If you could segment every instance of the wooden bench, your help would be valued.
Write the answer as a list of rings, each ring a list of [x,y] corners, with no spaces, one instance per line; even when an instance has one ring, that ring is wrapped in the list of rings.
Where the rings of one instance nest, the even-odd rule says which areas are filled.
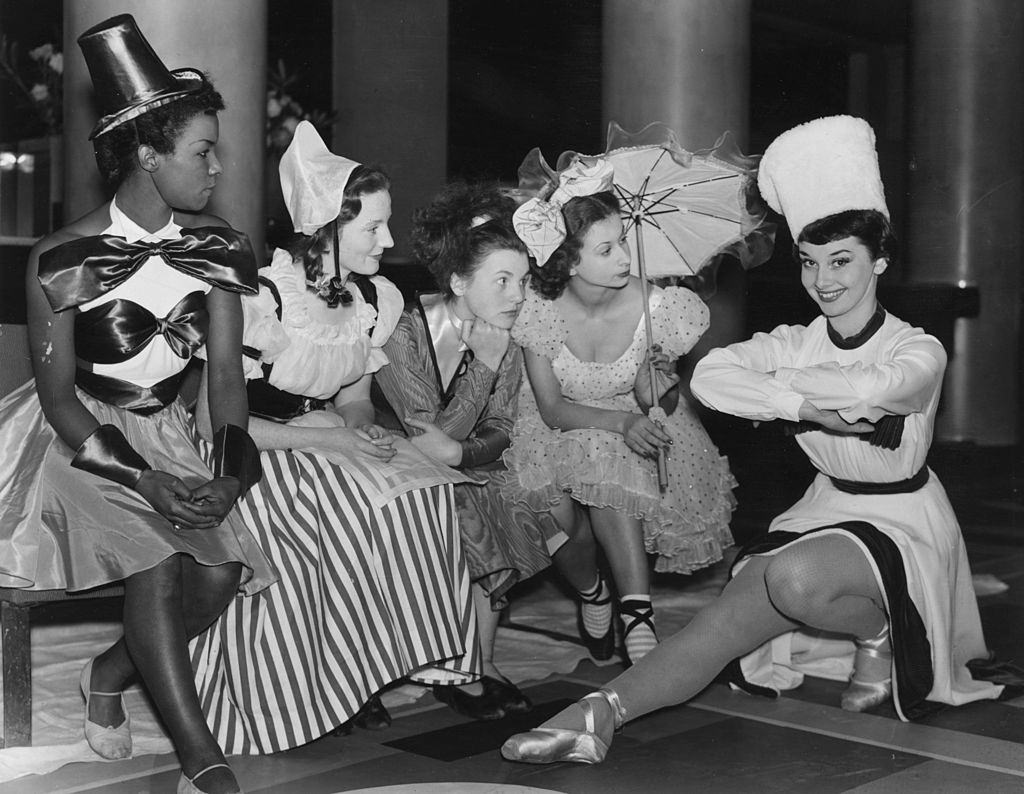
[[[49,604],[120,596],[124,593],[122,585],[113,585],[71,594],[63,590],[46,590],[34,591],[16,588],[0,588],[0,650],[3,662],[3,735],[0,739],[0,747],[31,746],[32,728],[32,705],[31,626],[30,613],[33,607]],[[0,397],[5,396],[32,377],[28,350],[24,300],[24,270],[28,249],[0,245],[0,380]]]

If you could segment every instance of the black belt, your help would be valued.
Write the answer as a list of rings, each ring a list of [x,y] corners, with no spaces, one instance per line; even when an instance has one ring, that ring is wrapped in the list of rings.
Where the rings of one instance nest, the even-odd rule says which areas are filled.
[[[76,371],[75,384],[88,394],[102,402],[142,415],[148,415],[158,412],[175,401],[186,373],[185,369],[149,387],[143,387],[133,383],[93,372],[79,367]]]
[[[927,466],[923,466],[920,470],[910,478],[901,481],[884,483],[850,481],[832,477],[828,477],[837,489],[846,493],[865,495],[888,495],[915,492],[924,486],[929,480],[929,471]]]

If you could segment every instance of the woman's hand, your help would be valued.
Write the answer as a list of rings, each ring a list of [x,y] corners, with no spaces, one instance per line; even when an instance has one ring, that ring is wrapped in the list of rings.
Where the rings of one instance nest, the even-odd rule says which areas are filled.
[[[225,518],[241,494],[241,482],[235,477],[223,476],[214,478],[195,489],[191,493],[191,508],[204,515],[215,518],[220,522]]]
[[[409,441],[418,449],[430,458],[450,466],[456,467],[461,464],[463,450],[460,442],[450,437],[435,424],[431,422],[420,420],[407,416],[404,423],[423,431],[420,435],[410,437]]]
[[[497,371],[506,352],[511,338],[509,330],[499,328],[481,319],[477,319],[464,321],[461,328],[461,336],[462,340],[474,354],[474,356],[493,371]]]
[[[179,529],[209,529],[218,525],[222,517],[205,514],[199,505],[193,503],[193,492],[178,478],[165,472],[149,469],[144,472],[134,488],[155,510]]]
[[[634,384],[634,393],[642,407],[647,408],[657,404],[665,394],[679,383],[680,378],[676,371],[677,359],[670,357],[662,351],[660,345],[655,344],[651,346],[648,356],[638,369]],[[651,366],[653,366],[655,381],[652,395],[650,372]]]
[[[376,424],[366,424],[356,429],[358,432],[362,433],[379,452],[386,453],[386,460],[394,456],[396,452],[394,445],[395,437],[390,431]]]
[[[862,420],[850,423],[843,419],[837,411],[820,409],[805,399],[799,410],[798,415],[801,420],[816,423],[829,432],[845,435],[855,435],[871,433],[875,428],[872,423]]]
[[[672,443],[672,438],[663,428],[643,414],[628,414],[624,420],[622,434],[626,444],[632,451],[645,458],[656,459],[661,449]]]

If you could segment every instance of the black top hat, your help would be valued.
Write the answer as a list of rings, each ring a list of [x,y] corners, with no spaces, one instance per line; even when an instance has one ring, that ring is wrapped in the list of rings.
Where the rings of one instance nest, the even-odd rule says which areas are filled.
[[[77,41],[83,53],[92,81],[102,115],[90,135],[90,140],[144,113],[199,90],[205,79],[202,73],[194,69],[180,69],[169,71],[138,28],[131,14],[121,14],[99,23],[79,36]]]

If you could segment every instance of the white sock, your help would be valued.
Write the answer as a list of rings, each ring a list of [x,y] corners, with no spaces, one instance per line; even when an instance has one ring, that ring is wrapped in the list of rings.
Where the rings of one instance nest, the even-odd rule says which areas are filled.
[[[648,618],[653,626],[653,608],[650,594],[628,594],[620,597],[620,616],[623,622],[624,630],[624,638],[628,658],[634,663],[651,651],[658,643],[657,637],[653,629],[643,618]]]
[[[609,588],[603,578],[599,575],[591,588],[578,592],[581,599],[581,616],[584,628],[591,637],[598,638],[605,636],[609,628],[612,614],[612,608]],[[602,600],[606,603],[593,603]]]

